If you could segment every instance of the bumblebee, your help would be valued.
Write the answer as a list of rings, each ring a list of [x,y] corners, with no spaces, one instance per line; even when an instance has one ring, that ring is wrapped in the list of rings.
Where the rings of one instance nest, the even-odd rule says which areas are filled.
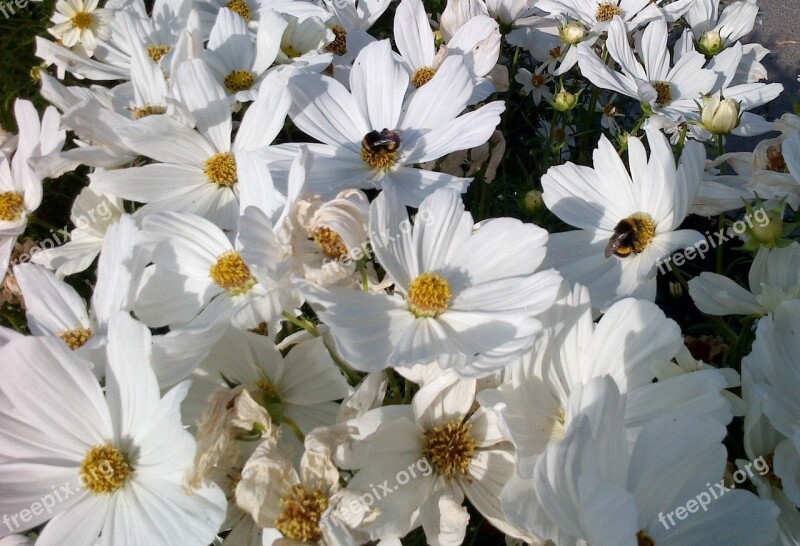
[[[362,141],[362,148],[370,153],[393,152],[399,148],[401,141],[399,132],[393,131],[385,128],[381,131],[377,131],[373,130],[365,135]]]
[[[634,215],[620,221],[616,226],[612,235],[605,249],[605,258],[609,258],[613,254],[621,257],[625,257],[642,252],[653,238],[655,233],[654,225],[651,219],[645,215]]]

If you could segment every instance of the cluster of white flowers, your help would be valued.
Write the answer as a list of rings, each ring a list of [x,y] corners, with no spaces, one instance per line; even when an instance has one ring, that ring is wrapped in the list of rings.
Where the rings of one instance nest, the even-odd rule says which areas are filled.
[[[757,22],[757,1],[681,0],[450,0],[430,5],[419,0],[111,0],[58,0],[48,37],[37,37],[37,54],[49,68],[37,73],[49,105],[41,118],[31,102],[19,99],[14,107],[20,134],[0,133],[0,279],[17,287],[25,319],[0,330],[0,545],[358,545],[498,543],[610,546],[800,544],[800,244],[790,237],[800,200],[800,118],[789,113],[771,122],[753,111],[781,95],[782,85],[765,82],[764,46],[741,42]],[[736,281],[728,246],[711,251],[717,269],[674,270],[673,296],[693,299],[709,333],[744,326],[727,340],[685,337],[657,290],[657,264],[706,238],[689,217],[752,218],[755,206],[762,221],[742,231],[740,256],[752,258],[748,291]],[[525,139],[545,162],[524,202],[530,212],[550,211],[548,229],[516,217],[483,218],[463,195],[505,173],[502,156],[521,142],[505,133],[508,124],[544,111]],[[19,240],[38,222],[53,179],[77,169],[88,179],[72,205],[73,232],[20,263]],[[726,135],[768,135],[748,152],[725,153]]]

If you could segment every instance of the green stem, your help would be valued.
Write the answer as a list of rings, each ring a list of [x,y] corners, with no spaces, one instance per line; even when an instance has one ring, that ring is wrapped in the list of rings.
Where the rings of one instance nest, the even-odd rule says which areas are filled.
[[[295,317],[288,313],[289,312],[284,312],[283,315],[284,318],[291,323],[301,328],[306,330],[317,338],[321,335],[315,325],[306,319]]]
[[[284,414],[281,418],[281,422],[285,424],[291,428],[301,443],[305,443],[305,435],[302,431],[299,426],[294,420]]]

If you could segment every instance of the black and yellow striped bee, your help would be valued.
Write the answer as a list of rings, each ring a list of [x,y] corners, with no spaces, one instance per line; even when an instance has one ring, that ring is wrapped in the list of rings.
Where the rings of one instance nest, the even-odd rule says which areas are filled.
[[[649,232],[652,228],[647,220],[634,216],[622,219],[617,225],[605,249],[605,258],[609,258],[612,254],[622,257],[626,257],[632,254],[637,254],[645,248],[652,236]]]
[[[375,153],[382,152],[393,152],[399,148],[401,141],[399,132],[393,131],[385,128],[380,131],[373,130],[365,135],[362,141],[362,149]]]

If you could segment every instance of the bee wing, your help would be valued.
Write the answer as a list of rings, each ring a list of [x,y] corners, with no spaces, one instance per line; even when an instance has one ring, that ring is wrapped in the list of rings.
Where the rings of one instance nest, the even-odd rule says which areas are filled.
[[[624,239],[626,235],[623,233],[614,233],[610,238],[608,243],[605,249],[604,256],[607,260],[613,254],[622,246]]]

